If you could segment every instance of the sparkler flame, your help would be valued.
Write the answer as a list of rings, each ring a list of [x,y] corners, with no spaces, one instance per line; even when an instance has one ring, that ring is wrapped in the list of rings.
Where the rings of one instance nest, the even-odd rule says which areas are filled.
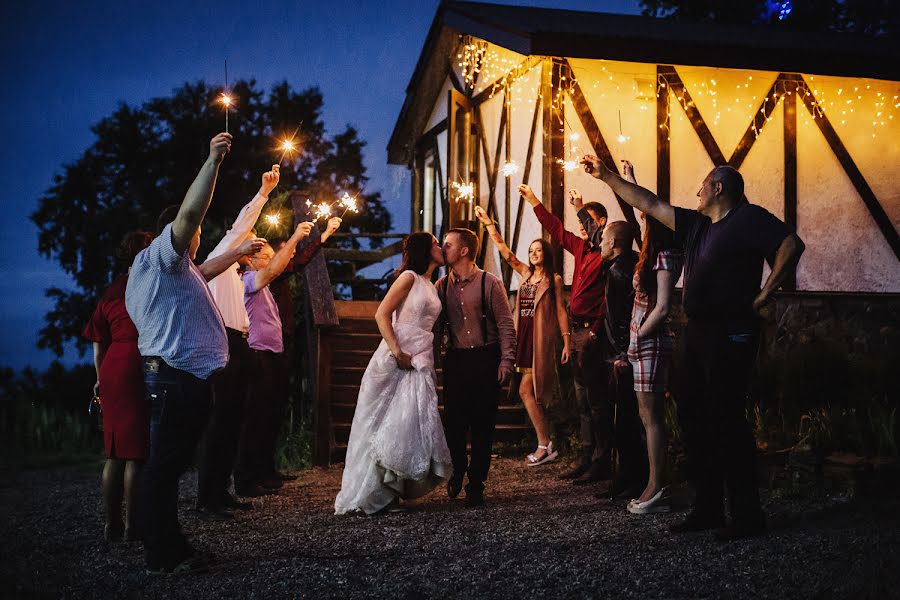
[[[466,183],[453,182],[451,187],[456,191],[457,195],[455,199],[458,202],[464,200],[468,201],[474,199],[474,184],[468,182]]]
[[[231,96],[226,93],[222,93],[221,97],[220,98],[220,102],[227,108],[231,106],[233,102],[233,100]]]
[[[562,167],[564,171],[570,172],[576,169],[579,163],[574,159],[570,160],[566,160],[558,159],[557,161]]]
[[[317,205],[314,213],[316,220],[322,218],[326,219],[332,216],[331,210],[331,206],[323,202]]]
[[[504,177],[509,177],[515,174],[519,171],[519,165],[515,161],[511,161],[504,164],[502,168],[502,173]]]
[[[276,226],[279,224],[279,215],[275,214],[269,214],[265,216],[265,220],[269,225]]]
[[[338,202],[338,206],[344,208],[344,214],[348,211],[358,213],[358,209],[357,200],[355,197],[351,197],[346,191]]]

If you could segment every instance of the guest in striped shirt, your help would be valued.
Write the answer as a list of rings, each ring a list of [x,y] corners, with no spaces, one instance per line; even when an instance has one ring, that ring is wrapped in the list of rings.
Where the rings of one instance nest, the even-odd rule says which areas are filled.
[[[211,140],[209,155],[189,189],[172,222],[168,222],[166,210],[160,220],[161,230],[157,238],[135,257],[126,291],[126,308],[138,331],[138,347],[142,356],[145,387],[150,410],[150,444],[140,505],[143,517],[147,569],[154,573],[199,571],[204,567],[180,530],[177,514],[178,484],[181,475],[190,465],[194,449],[206,423],[211,403],[211,379],[228,363],[228,346],[224,323],[211,295],[203,272],[193,263],[200,241],[200,227],[211,201],[220,165],[231,146],[232,135],[221,132]]]

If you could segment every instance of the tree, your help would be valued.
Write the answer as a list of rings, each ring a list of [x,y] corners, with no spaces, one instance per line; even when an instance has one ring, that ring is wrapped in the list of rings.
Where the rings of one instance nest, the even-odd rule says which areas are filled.
[[[900,4],[893,0],[734,0],[726,3],[719,0],[641,0],[644,15],[671,19],[739,25],[762,24],[790,30],[821,31],[831,31],[862,34],[875,37],[896,37],[900,20]]]
[[[62,355],[64,343],[74,340],[82,352],[87,345],[79,336],[100,294],[125,266],[116,264],[115,249],[125,232],[137,229],[154,230],[158,214],[168,205],[179,203],[207,154],[209,139],[224,128],[223,108],[216,102],[219,92],[202,81],[177,88],[171,97],[155,98],[138,107],[124,105],[92,127],[97,140],[74,163],[66,165],[42,198],[32,218],[39,228],[38,251],[60,264],[74,279],[78,289],[75,293],[52,287],[45,293],[56,301],[39,335],[38,346]],[[300,152],[285,158],[279,190],[301,189],[319,200],[331,202],[347,191],[361,200],[361,213],[345,220],[343,231],[386,232],[392,222],[377,193],[365,193],[366,176],[361,153],[365,143],[351,125],[334,135],[327,135],[322,118],[323,96],[315,86],[297,93],[285,82],[276,85],[265,95],[252,80],[237,82],[231,91],[237,102],[230,115],[230,130],[235,136],[232,151],[221,167],[213,202],[203,226],[200,259],[213,248],[240,209],[258,189],[260,175],[279,159],[278,140],[295,134]],[[342,238],[337,242],[348,247],[360,247],[354,238]]]

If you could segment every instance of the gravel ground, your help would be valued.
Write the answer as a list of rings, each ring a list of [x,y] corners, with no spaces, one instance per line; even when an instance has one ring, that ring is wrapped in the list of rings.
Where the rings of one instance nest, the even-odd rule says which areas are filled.
[[[141,545],[103,543],[99,471],[83,467],[1,472],[0,493],[0,589],[3,597],[121,598],[126,597],[198,598],[203,597],[417,598],[424,597],[506,598],[609,597],[678,598],[762,597],[767,598],[897,596],[900,579],[900,499],[862,503],[843,496],[792,496],[765,494],[771,529],[764,537],[722,545],[705,533],[674,537],[665,529],[685,513],[639,517],[627,514],[622,504],[604,504],[593,497],[594,491],[556,480],[563,464],[531,469],[513,459],[498,459],[493,466],[486,506],[471,510],[437,492],[404,515],[334,517],[332,504],[340,483],[341,468],[304,470],[277,495],[254,500],[254,508],[225,523],[203,523],[188,509],[194,503],[195,475],[190,473],[182,482],[182,523],[195,546],[215,554],[218,564],[210,574],[164,577],[144,574]]]

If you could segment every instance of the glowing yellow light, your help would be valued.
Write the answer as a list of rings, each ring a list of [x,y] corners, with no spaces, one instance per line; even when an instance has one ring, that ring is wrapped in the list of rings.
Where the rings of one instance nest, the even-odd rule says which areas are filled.
[[[346,191],[338,202],[338,206],[342,207],[344,210],[341,216],[343,217],[344,214],[349,211],[354,213],[358,213],[357,199],[355,197],[351,197]]]
[[[291,140],[284,140],[281,145],[281,149],[285,152],[289,152],[294,151],[296,147],[295,143]]]
[[[622,134],[620,134],[617,136],[617,140],[619,143],[623,143],[627,142],[629,138],[626,136]]]
[[[273,226],[277,226],[279,223],[279,216],[276,214],[269,214],[265,216],[265,220],[269,225]]]
[[[230,107],[232,105],[233,101],[232,97],[225,93],[223,93],[220,98],[220,102],[226,107]]]
[[[580,138],[580,134],[576,132],[572,132],[569,137],[570,141],[575,142],[577,142]]]

